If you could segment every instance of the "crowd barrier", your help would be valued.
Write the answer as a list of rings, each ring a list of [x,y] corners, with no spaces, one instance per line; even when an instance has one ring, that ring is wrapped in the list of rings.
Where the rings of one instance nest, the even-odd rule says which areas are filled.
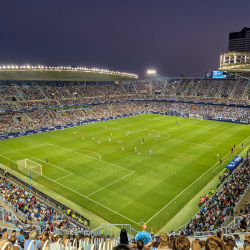
[[[102,235],[102,231],[103,231],[103,235],[107,236],[109,236],[116,237],[116,238],[120,236],[121,229],[125,229],[127,233],[130,237],[134,238],[134,236],[139,232],[132,228],[130,224],[110,224],[102,223],[100,227],[95,229],[91,231],[91,234],[93,237],[100,236]]]
[[[86,238],[83,242],[82,238],[81,240],[74,239],[73,242],[68,239],[64,245],[62,239],[59,239],[56,243],[52,243],[52,244],[56,244],[56,250],[113,250],[113,248],[118,245],[117,244],[116,240],[110,240],[102,238],[98,238],[91,238],[93,239]],[[28,250],[38,250],[36,240],[32,240],[29,245],[27,249]],[[13,244],[10,242],[6,242],[2,248],[0,249],[3,250],[13,250],[14,248]],[[46,240],[43,245],[42,250],[50,250],[51,246],[50,240]],[[55,249],[54,246],[53,249]]]
[[[0,208],[0,220],[2,223],[6,223],[11,225],[16,229],[20,229],[20,228],[24,230],[25,232],[29,232],[33,230],[37,230],[39,234],[40,232],[41,234],[41,227],[37,225],[31,224],[26,224],[19,220],[21,219],[17,218],[11,210],[3,209],[5,208]],[[1,197],[0,196],[1,200],[5,200]]]

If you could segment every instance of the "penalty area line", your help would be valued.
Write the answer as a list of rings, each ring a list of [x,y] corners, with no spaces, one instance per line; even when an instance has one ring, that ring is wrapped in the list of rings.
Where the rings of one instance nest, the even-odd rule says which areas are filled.
[[[70,176],[74,174],[72,173],[70,174],[55,180],[56,181],[57,181]]]
[[[111,209],[100,203],[80,193],[60,183],[55,180],[53,180],[48,177],[44,175],[40,175],[45,178],[46,178],[51,181],[71,191],[89,200],[98,205],[99,205],[104,208],[122,217],[129,221],[133,222],[135,224],[139,225],[139,224],[132,220]],[[0,156],[9,160],[16,163],[14,160],[8,158],[3,156],[0,153]]]
[[[30,159],[35,159],[39,161],[50,165],[57,168],[69,173],[69,174],[73,174],[73,173],[69,171],[57,166],[50,163],[47,163],[47,162],[35,157],[34,157]]]
[[[108,164],[114,166],[128,171],[133,172],[133,171],[120,166],[116,165],[112,163],[107,162],[93,157],[80,153],[76,151],[65,148],[55,145],[49,143],[45,143],[54,147],[55,147],[71,152],[84,156],[88,157],[95,160]]]
[[[94,194],[102,190],[103,189],[104,189],[109,186],[112,185],[117,182],[131,175],[132,174],[134,174],[134,172],[133,172],[129,174],[111,183],[101,188],[86,196],[86,197],[90,197],[89,196]]]
[[[37,147],[48,144],[46,143],[42,144],[36,145],[35,146],[27,147],[15,150],[7,152],[2,153],[2,154],[6,154],[14,152],[23,150],[31,148]]]

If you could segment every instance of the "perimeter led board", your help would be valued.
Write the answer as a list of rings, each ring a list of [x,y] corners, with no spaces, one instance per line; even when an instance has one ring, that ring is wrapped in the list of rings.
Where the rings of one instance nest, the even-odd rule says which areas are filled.
[[[223,71],[213,71],[213,78],[226,78],[226,75],[223,75]]]

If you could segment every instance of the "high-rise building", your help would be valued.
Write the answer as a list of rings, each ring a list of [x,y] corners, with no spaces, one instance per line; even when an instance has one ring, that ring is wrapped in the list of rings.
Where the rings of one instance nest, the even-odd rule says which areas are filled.
[[[228,47],[228,51],[246,52],[250,52],[250,28],[245,27],[245,28],[242,29],[242,31],[229,33],[229,40]]]

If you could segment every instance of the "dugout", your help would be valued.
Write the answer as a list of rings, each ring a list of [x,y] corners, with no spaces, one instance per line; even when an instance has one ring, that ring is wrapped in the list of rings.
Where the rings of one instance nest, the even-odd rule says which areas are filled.
[[[239,164],[243,161],[243,157],[237,156],[229,163],[224,167],[230,170],[230,174],[232,174],[234,170],[235,169],[237,168]]]

